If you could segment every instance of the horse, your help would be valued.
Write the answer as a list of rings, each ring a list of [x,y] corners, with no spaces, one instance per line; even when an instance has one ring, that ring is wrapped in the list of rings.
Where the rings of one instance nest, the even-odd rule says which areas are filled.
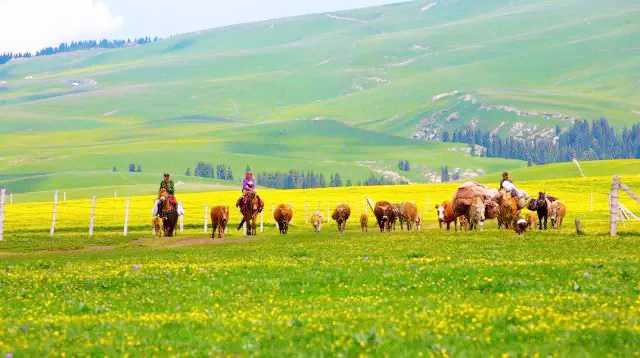
[[[351,211],[350,207],[346,204],[340,204],[336,206],[336,207],[332,215],[332,219],[333,219],[337,222],[339,232],[344,232],[346,227],[346,223],[350,216]]]
[[[173,237],[176,229],[178,219],[177,202],[175,202],[175,198],[171,199],[166,189],[162,188],[159,192],[158,201],[159,210],[158,211],[158,215],[162,217],[163,221],[164,232],[164,236]]]
[[[244,223],[247,223],[246,228],[246,236],[256,236],[256,229],[257,215],[262,211],[264,207],[264,203],[260,197],[258,196],[256,192],[250,192],[247,199],[246,204],[242,206],[241,211],[243,217],[237,229],[238,231],[242,228]],[[240,203],[237,203],[236,206],[240,207]]]
[[[224,238],[224,232],[226,228],[228,222],[229,214],[229,206],[217,206],[212,208],[210,214],[212,225],[212,234],[211,238],[215,240],[215,234],[217,228],[218,230],[219,238],[222,239]]]
[[[289,223],[292,219],[293,214],[293,210],[290,205],[285,204],[281,204],[274,210],[274,219],[278,226],[280,234],[288,234],[288,227]]]
[[[547,197],[545,192],[539,192],[539,195],[538,199],[531,199],[528,205],[529,210],[537,212],[538,218],[538,226],[539,230],[543,230],[543,222],[544,224],[544,230],[547,230],[547,226],[549,214],[549,205],[550,203]]]

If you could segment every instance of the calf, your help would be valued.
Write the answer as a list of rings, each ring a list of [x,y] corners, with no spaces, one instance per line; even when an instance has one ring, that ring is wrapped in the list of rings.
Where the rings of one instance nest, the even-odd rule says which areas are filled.
[[[471,230],[478,229],[482,230],[485,219],[485,209],[486,211],[484,200],[480,197],[477,196],[472,199],[472,203],[469,210],[469,229]]]
[[[317,211],[312,214],[310,221],[313,227],[315,232],[319,232],[321,230],[321,226],[324,219],[322,212],[318,211]]]
[[[350,207],[346,204],[340,204],[336,206],[336,207],[332,215],[332,219],[335,220],[338,226],[338,231],[342,233],[346,228],[346,223],[350,216]]]
[[[535,229],[535,228],[537,224],[537,214],[535,213],[529,213],[526,220],[528,224],[528,229],[532,230]]]
[[[155,237],[156,238],[160,238],[164,237],[164,230],[163,219],[161,216],[157,215],[153,217],[152,222],[152,230]]]
[[[360,217],[360,224],[362,232],[368,232],[368,216],[366,213],[362,213]]]
[[[463,215],[458,218],[459,222],[460,229],[463,230],[468,231],[469,229],[469,223],[466,217]]]
[[[451,201],[445,201],[440,205],[436,205],[435,207],[437,211],[438,217],[438,221],[440,229],[443,229],[443,224],[447,224],[446,225],[447,230],[450,230],[450,223],[454,223],[455,230],[457,231],[457,219],[455,215],[453,210],[453,206]]]
[[[561,227],[564,217],[566,213],[566,208],[565,204],[558,200],[551,202],[549,209],[549,216],[552,226],[552,228],[557,229]]]
[[[522,236],[527,229],[527,228],[530,227],[529,221],[519,217],[515,219],[514,226],[515,231],[518,236]]]
[[[216,206],[211,209],[210,215],[212,226],[212,234],[211,238],[215,239],[216,230],[218,230],[218,237],[223,240],[224,236],[224,232],[226,231],[226,227],[228,222],[229,214],[229,206]]]
[[[274,219],[279,229],[280,234],[288,234],[288,225],[292,218],[293,212],[291,206],[285,204],[281,204],[274,210]]]

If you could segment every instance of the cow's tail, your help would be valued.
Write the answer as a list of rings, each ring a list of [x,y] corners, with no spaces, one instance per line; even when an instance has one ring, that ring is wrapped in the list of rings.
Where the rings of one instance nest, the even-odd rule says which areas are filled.
[[[374,207],[373,202],[371,199],[372,198],[367,197],[366,200],[367,204],[368,204],[372,211],[374,211]]]

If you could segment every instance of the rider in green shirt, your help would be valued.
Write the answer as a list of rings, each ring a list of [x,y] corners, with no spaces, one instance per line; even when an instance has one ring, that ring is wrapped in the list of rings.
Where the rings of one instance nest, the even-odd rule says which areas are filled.
[[[168,173],[164,173],[164,177],[163,181],[161,181],[160,185],[160,189],[166,189],[169,195],[174,195],[174,184],[173,180],[170,180],[170,174]]]

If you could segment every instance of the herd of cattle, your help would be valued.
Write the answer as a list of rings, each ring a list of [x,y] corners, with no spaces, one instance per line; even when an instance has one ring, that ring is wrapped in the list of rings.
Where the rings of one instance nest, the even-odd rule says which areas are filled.
[[[461,230],[482,230],[485,221],[496,219],[499,228],[512,229],[521,234],[528,229],[533,229],[537,226],[539,230],[547,229],[547,221],[551,220],[551,226],[556,229],[561,227],[567,206],[558,199],[543,192],[539,193],[539,197],[526,200],[505,189],[498,190],[489,188],[474,182],[466,182],[458,188],[452,199],[436,205],[438,223],[440,228],[450,229],[452,222],[456,231],[459,223]],[[403,231],[406,224],[407,230],[421,230],[422,218],[415,203],[407,201],[396,203],[381,201],[374,203],[368,198],[367,203],[372,210],[379,228],[381,232],[394,230],[398,221]],[[229,218],[229,206],[215,206],[210,212],[214,239],[217,230],[219,238],[223,238]],[[292,206],[280,203],[274,210],[273,217],[281,234],[287,234],[293,215]],[[352,211],[348,204],[339,204],[335,208],[331,217],[336,223],[339,232],[344,232]],[[310,222],[315,231],[320,231],[325,218],[321,210],[311,213]],[[368,232],[369,218],[364,212],[360,217],[360,225],[363,232]],[[531,211],[523,218],[522,211],[526,207]]]

